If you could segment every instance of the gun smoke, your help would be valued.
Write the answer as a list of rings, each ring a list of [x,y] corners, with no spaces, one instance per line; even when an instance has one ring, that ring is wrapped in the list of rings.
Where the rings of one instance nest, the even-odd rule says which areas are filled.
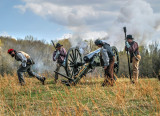
[[[133,0],[135,1],[130,1],[126,3],[124,7],[121,8],[120,13],[120,14],[112,27],[109,31],[109,35],[108,40],[113,44],[117,46],[118,46],[118,48],[122,49],[124,45],[124,39],[123,26],[126,26],[127,28],[127,34],[132,34],[136,41],[138,41],[140,45],[144,45],[145,46],[149,44],[154,41],[159,41],[159,29],[158,31],[160,24],[160,15],[158,12],[157,14],[153,12],[153,9],[152,9],[150,4],[143,0]]]
[[[90,39],[94,40],[99,38],[104,39],[113,46],[114,44],[119,50],[123,50],[124,46],[124,36],[123,27],[126,26],[127,28],[127,34],[132,34],[135,39],[135,41],[138,41],[139,45],[143,45],[146,46],[152,42],[157,41],[157,43],[160,39],[160,33],[159,35],[160,29],[160,14],[158,13],[154,13],[154,12],[150,4],[147,2],[143,0],[129,0],[122,8],[121,6],[120,12],[117,18],[113,23],[109,30],[108,30],[105,32],[95,33],[97,34],[96,36],[92,33],[86,33],[82,31],[85,30],[86,32],[86,28],[84,29],[82,28],[78,30],[82,30],[79,32],[76,31],[70,39],[70,41],[72,44],[74,46],[81,42],[81,44],[83,40],[90,40]],[[91,31],[91,29],[87,31]],[[85,36],[88,35],[88,37]]]
[[[61,7],[53,7],[51,4],[47,3],[43,5],[37,5],[42,8],[40,10],[36,10],[36,14],[38,15],[39,14],[47,17],[49,15],[53,16],[53,18],[55,18],[54,16],[59,17],[64,20],[60,20],[60,21],[59,24],[64,25],[60,22],[66,21],[64,26],[68,25],[66,26],[73,31],[73,33],[69,38],[70,41],[72,46],[74,47],[78,46],[81,50],[81,53],[90,52],[89,46],[87,42],[88,41],[93,40],[93,41],[99,38],[104,40],[113,46],[113,45],[117,47],[119,50],[123,50],[124,46],[124,36],[123,27],[126,26],[127,28],[127,34],[132,34],[136,41],[141,45],[147,45],[152,42],[155,41],[159,41],[160,39],[160,13],[154,13],[153,9],[149,3],[144,0],[128,0],[127,2],[124,0],[125,4],[120,4],[120,6],[122,6],[119,10],[117,17],[112,23],[110,27],[107,27],[109,23],[103,23],[102,28],[103,29],[96,30],[96,28],[92,29],[94,26],[99,24],[94,24],[86,21],[89,13],[89,9],[85,15],[81,14],[80,10],[73,11],[75,9],[69,10],[68,11],[66,6],[63,11]],[[30,44],[25,47],[24,46],[16,45],[17,47],[10,45],[11,48],[14,48],[18,50],[23,50],[31,55],[35,61],[36,62],[35,67],[39,72],[46,70],[53,72],[54,68],[53,68],[56,63],[53,63],[52,58],[53,49],[47,48],[46,52],[43,48],[44,46],[39,47],[39,43],[38,45],[34,47]],[[91,22],[97,23],[96,21],[99,19],[98,16],[101,17],[101,14],[98,14],[99,12],[94,13],[93,9],[91,8],[90,8],[93,13],[92,14],[92,18]],[[30,8],[31,6],[31,10],[35,10],[37,7],[33,6],[38,4],[36,4],[35,0],[33,5],[27,4],[25,7],[18,6],[25,10],[29,7]],[[35,52],[31,50],[27,50],[27,48],[38,49],[42,48],[41,49],[41,53],[36,53],[35,55]],[[57,16],[51,13],[57,8],[59,9],[55,12],[60,11],[62,11],[65,13],[63,15],[58,12]],[[74,16],[69,18],[71,20],[68,20],[69,15],[72,10],[72,13],[78,12],[78,16],[81,16],[81,17],[76,17],[77,15],[72,15]],[[68,14],[65,18],[61,18],[61,16]],[[77,27],[76,26],[76,21],[79,21]],[[82,17],[86,17],[82,20],[81,22],[81,18]],[[45,57],[44,61],[41,60]],[[52,17],[50,17],[50,20],[52,20]],[[71,28],[69,27],[76,27],[76,28]],[[48,8],[52,8],[50,9],[48,11]],[[46,16],[46,13],[50,13],[48,14]],[[80,19],[78,20],[73,20],[75,19]],[[102,24],[100,21],[98,23]],[[91,23],[89,24],[87,26],[87,23]],[[103,28],[106,27],[106,30]],[[58,20],[59,22],[58,18],[55,20]],[[65,12],[64,11],[67,11],[67,13]],[[98,28],[100,28],[99,25]],[[37,2],[40,3],[42,2]],[[89,7],[84,7],[87,8]]]

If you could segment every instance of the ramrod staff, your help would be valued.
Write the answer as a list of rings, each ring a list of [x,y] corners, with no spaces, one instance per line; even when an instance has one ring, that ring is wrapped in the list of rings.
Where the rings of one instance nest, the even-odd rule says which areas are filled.
[[[132,81],[131,73],[130,62],[128,50],[127,51],[127,55],[128,63],[128,67],[130,79]],[[127,42],[127,39],[126,36],[127,38],[126,34],[127,30],[126,27],[123,27],[124,32],[125,36],[125,42]],[[127,49],[128,49],[128,48],[127,47]]]

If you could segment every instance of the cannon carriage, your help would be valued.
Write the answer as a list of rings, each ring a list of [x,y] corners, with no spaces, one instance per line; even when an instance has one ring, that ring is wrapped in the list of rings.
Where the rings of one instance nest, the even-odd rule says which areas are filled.
[[[79,48],[75,47],[73,47],[69,49],[67,54],[64,66],[66,73],[66,75],[60,73],[55,71],[55,73],[57,73],[67,79],[68,80],[62,80],[62,83],[66,84],[68,86],[72,85],[76,85],[80,80],[82,78],[89,72],[96,67],[101,67],[105,66],[102,64],[104,64],[100,54],[100,50],[102,49],[98,49],[86,55],[82,58],[82,54],[80,53]],[[119,69],[119,57],[117,48],[114,46],[112,46],[112,50],[115,55],[114,72],[116,74],[118,73]]]

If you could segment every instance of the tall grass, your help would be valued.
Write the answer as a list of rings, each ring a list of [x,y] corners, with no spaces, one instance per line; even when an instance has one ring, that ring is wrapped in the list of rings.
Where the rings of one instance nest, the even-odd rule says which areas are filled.
[[[134,85],[130,83],[129,79],[124,78],[118,79],[113,87],[101,87],[102,81],[103,83],[103,78],[98,77],[96,78],[90,77],[82,79],[80,83],[75,86],[69,87],[64,85],[59,82],[56,85],[53,78],[48,78],[45,85],[42,85],[37,79],[33,78],[25,78],[26,84],[25,86],[19,86],[18,79],[16,73],[12,76],[8,75],[4,75],[4,77],[0,77],[0,116],[13,115],[25,115],[30,116],[36,115],[40,116],[57,115],[88,115],[88,116],[93,115],[101,115],[99,116],[108,115],[133,115],[137,115],[142,116],[151,115],[160,116],[160,82],[156,79],[140,79],[138,84]]]

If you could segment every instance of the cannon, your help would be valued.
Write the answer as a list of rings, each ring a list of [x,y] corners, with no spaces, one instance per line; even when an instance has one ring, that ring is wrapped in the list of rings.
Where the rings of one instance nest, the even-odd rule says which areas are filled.
[[[84,56],[82,60],[82,55],[77,47],[73,47],[68,50],[64,66],[66,73],[66,75],[60,73],[55,71],[54,72],[62,76],[68,80],[62,80],[62,84],[63,83],[68,86],[72,85],[76,85],[80,80],[80,79],[84,77],[88,72],[96,67],[104,66],[102,65],[104,64],[100,54],[100,50],[102,49],[98,49]],[[114,72],[116,74],[118,73],[119,69],[119,57],[117,48],[114,46],[112,46],[112,50],[115,55]]]

